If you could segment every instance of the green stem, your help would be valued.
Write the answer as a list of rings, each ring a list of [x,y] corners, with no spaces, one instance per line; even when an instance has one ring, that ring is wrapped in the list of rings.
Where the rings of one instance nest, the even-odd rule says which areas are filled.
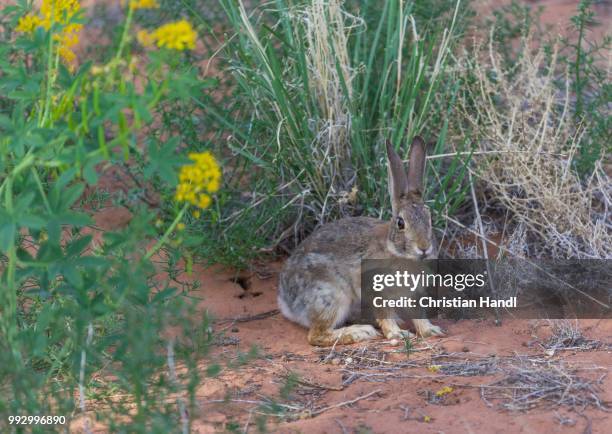
[[[39,116],[39,127],[44,126],[48,117],[51,105],[51,100],[52,88],[55,80],[58,62],[59,62],[59,49],[55,54],[55,60],[54,55],[53,33],[49,33],[49,40],[47,58],[47,72],[45,96],[45,100],[42,113],[42,117]],[[54,23],[53,19],[54,15],[53,9],[51,12],[51,25],[50,29],[52,29]]]
[[[14,243],[11,243],[8,252],[7,281],[8,292],[7,293],[7,310],[6,314],[8,326],[8,330],[7,336],[10,342],[14,336],[14,332],[16,328],[15,316],[16,312],[16,291],[17,291],[15,278],[17,257]]]
[[[17,332],[17,292],[16,271],[18,263],[18,259],[16,253],[16,247],[13,238],[7,252],[8,264],[6,270],[6,299],[4,303],[6,307],[5,314],[0,316],[2,328],[13,351],[15,357],[19,357],[18,350],[12,346]],[[0,186],[0,194],[4,191],[5,199],[5,208],[9,215],[13,215],[13,179],[21,172],[29,167],[34,163],[35,159],[31,148],[19,164],[13,168],[11,172]]]
[[[132,22],[134,9],[129,5],[132,3],[128,3],[128,11],[124,27],[121,38],[115,58],[113,64],[114,64],[113,69],[117,65],[123,53],[124,48],[127,42],[128,36],[128,32]]]
[[[583,9],[583,4],[581,4],[579,14],[580,14],[579,19],[579,34],[578,39],[576,45],[576,57],[574,65],[575,75],[575,82],[576,102],[575,117],[580,119],[582,110],[582,86],[580,74],[580,70],[582,65],[582,43],[584,35],[585,17],[585,12]]]
[[[18,165],[14,167],[10,174],[6,177],[0,186],[0,195],[1,195],[8,183],[22,171],[28,168],[34,161],[33,148],[31,148]]]
[[[185,203],[185,204],[179,212],[172,223],[163,235],[153,247],[144,255],[143,259],[146,260],[150,259],[156,252],[160,250],[167,241],[170,235],[174,230],[182,218],[189,206],[189,203]]]
[[[168,86],[168,80],[164,80],[157,90],[156,91],[153,98],[149,103],[147,107],[151,110],[154,109],[157,104],[165,92]]]
[[[50,215],[52,212],[51,207],[45,192],[41,181],[38,173],[35,167],[31,167],[31,171],[36,183],[38,188],[44,204],[47,211]]]
[[[8,263],[6,271],[7,288],[6,295],[6,309],[3,316],[5,320],[1,322],[8,341],[11,348],[16,334],[16,305],[17,307],[16,294],[17,290],[15,277],[16,273],[16,263],[17,259],[14,241],[12,239],[7,253],[8,259]],[[6,209],[9,214],[13,214],[12,178],[9,174],[7,178],[5,197],[5,205]]]

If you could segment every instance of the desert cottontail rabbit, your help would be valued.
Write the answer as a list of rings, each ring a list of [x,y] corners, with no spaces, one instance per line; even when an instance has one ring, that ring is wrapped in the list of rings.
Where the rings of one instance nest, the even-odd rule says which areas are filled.
[[[392,220],[386,221],[365,217],[346,218],[321,226],[301,243],[285,264],[279,279],[278,305],[285,317],[308,328],[308,340],[311,345],[329,346],[335,343],[348,344],[366,340],[380,335],[372,325],[358,325],[342,326],[356,317],[360,309],[360,268],[362,259],[406,258],[411,259],[435,259],[437,254],[432,233],[430,213],[424,204],[422,196],[425,164],[425,145],[421,137],[416,137],[411,146],[408,170],[406,174],[401,160],[390,142],[386,143],[390,194],[392,206]],[[386,339],[398,339],[412,335],[407,331],[401,329],[394,319],[381,319],[376,321]],[[424,337],[443,334],[442,330],[425,319],[414,319],[413,323],[418,334]]]

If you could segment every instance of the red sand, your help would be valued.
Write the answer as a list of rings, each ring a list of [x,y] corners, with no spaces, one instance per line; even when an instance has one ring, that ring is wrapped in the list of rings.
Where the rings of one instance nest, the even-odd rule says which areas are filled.
[[[491,382],[499,376],[438,377],[422,368],[405,368],[397,373],[435,377],[425,379],[393,378],[377,383],[358,380],[341,390],[326,390],[341,388],[344,360],[337,365],[319,362],[319,356],[306,341],[306,330],[278,314],[264,319],[232,323],[222,322],[215,329],[224,331],[224,336],[233,340],[238,340],[238,344],[219,347],[213,352],[222,360],[235,357],[237,351],[246,352],[254,345],[258,346],[262,357],[238,369],[224,369],[217,378],[203,380],[197,391],[199,411],[195,415],[194,432],[203,433],[224,431],[230,421],[238,424],[243,432],[248,421],[249,432],[256,432],[255,421],[259,404],[246,402],[211,403],[210,400],[222,400],[228,396],[241,401],[262,401],[266,396],[285,403],[297,402],[300,407],[313,403],[313,408],[322,408],[358,398],[373,391],[379,392],[352,405],[331,409],[313,417],[305,412],[299,420],[287,421],[272,417],[267,418],[270,432],[356,432],[360,427],[377,433],[412,432],[476,433],[513,432],[535,433],[550,432],[583,432],[604,433],[612,418],[603,411],[588,409],[581,415],[558,408],[532,410],[525,412],[509,412],[487,407],[480,397],[480,388],[455,386],[446,405],[431,404],[418,392],[426,390],[436,391],[452,383],[474,386]],[[537,335],[542,339],[549,331],[544,321],[535,329],[535,321],[519,320],[506,321],[498,328],[491,322],[457,321],[437,322],[449,332],[446,338],[430,338],[414,347],[433,346],[432,350],[416,352],[411,356],[414,360],[427,359],[436,351],[465,352],[481,355],[509,356],[519,354],[545,355],[540,348],[529,344]],[[250,277],[250,287],[246,291],[231,280],[235,276],[231,271],[216,270],[197,270],[192,277],[200,281],[203,287],[192,295],[202,298],[201,307],[207,309],[220,319],[234,318],[257,315],[276,308],[276,276],[262,280],[255,275]],[[557,352],[550,360],[560,359],[577,364],[592,364],[608,369],[611,359],[609,350],[584,352],[566,351]],[[581,320],[579,324],[586,336],[609,343],[612,336],[612,321]],[[288,372],[296,372],[299,378],[327,388],[297,387],[289,396],[293,399],[283,400],[279,394]],[[402,360],[406,355],[393,352],[398,350],[383,340],[352,346],[358,348],[367,345],[389,353],[387,361]],[[612,402],[612,380],[608,377],[603,383],[601,397],[604,401]],[[571,418],[574,425],[562,426],[558,420],[560,416]],[[278,270],[280,264],[271,264],[271,271]],[[405,420],[406,408],[410,412]]]

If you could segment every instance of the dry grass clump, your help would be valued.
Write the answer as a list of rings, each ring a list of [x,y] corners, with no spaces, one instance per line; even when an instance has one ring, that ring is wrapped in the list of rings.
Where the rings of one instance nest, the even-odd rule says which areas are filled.
[[[352,82],[355,71],[352,69],[348,49],[348,35],[352,28],[363,24],[358,18],[347,13],[342,7],[342,0],[313,0],[300,15],[299,25],[303,26],[306,41],[305,58],[309,75],[308,80],[311,95],[315,98],[319,107],[319,118],[309,120],[313,129],[317,132],[315,141],[311,144],[314,160],[319,163],[317,172],[321,179],[333,180],[329,184],[332,188],[328,194],[337,195],[350,190],[355,181],[355,175],[351,162],[351,145],[350,140],[351,116],[348,105],[352,98]]]
[[[534,257],[545,256],[575,258],[612,258],[612,225],[610,219],[612,184],[603,169],[603,157],[596,163],[594,172],[585,180],[581,180],[573,169],[581,136],[590,127],[586,123],[577,127],[571,118],[572,98],[567,71],[559,71],[556,48],[548,57],[542,48],[533,52],[525,50],[511,70],[504,69],[501,55],[491,38],[487,51],[476,46],[476,53],[487,52],[482,58],[474,58],[474,52],[466,53],[457,63],[466,66],[462,73],[472,84],[458,104],[462,119],[467,122],[460,126],[476,133],[476,145],[472,175],[479,177],[487,203],[502,209],[511,219],[505,229],[515,254]],[[520,42],[526,46],[532,46],[534,42],[527,38]],[[558,91],[560,79],[563,83],[563,92]]]
[[[275,131],[272,165],[278,165],[279,191],[298,191],[291,201],[299,204],[301,220],[303,208],[314,214],[320,222],[326,221],[334,212],[335,207],[339,207],[342,215],[347,201],[342,202],[353,188],[356,178],[351,159],[351,115],[349,107],[352,95],[352,83],[356,72],[351,66],[348,45],[351,28],[363,26],[361,19],[346,12],[340,0],[314,0],[309,4],[289,8],[279,12],[278,21],[271,26],[291,33],[284,36],[291,42],[291,56],[277,57],[277,53],[266,47],[279,42],[255,31],[243,2],[238,2],[240,17],[237,26],[249,39],[248,50],[256,61],[254,65],[243,65],[234,72],[248,80],[253,73],[256,78],[247,91],[254,102],[254,118]]]
[[[449,376],[482,376],[489,375],[499,370],[499,359],[495,357],[486,357],[473,359],[467,358],[453,357],[449,356],[447,361],[436,361],[435,367],[437,367],[437,372]]]
[[[581,411],[588,407],[594,407],[605,411],[609,410],[609,404],[602,400],[599,394],[605,374],[597,375],[601,368],[593,368],[590,372],[591,376],[585,374],[579,375],[579,371],[586,370],[568,366],[562,362],[524,356],[518,356],[513,358],[509,358],[504,368],[504,377],[490,384],[481,386],[481,397],[487,405],[492,406],[492,401],[496,401],[500,408],[513,411],[526,410],[542,406],[563,406],[574,410]]]
[[[583,351],[599,349],[606,346],[603,342],[585,337],[578,326],[577,321],[561,320],[556,321],[551,321],[551,329],[552,333],[550,337],[543,345],[544,348],[555,351],[556,350],[578,350]]]

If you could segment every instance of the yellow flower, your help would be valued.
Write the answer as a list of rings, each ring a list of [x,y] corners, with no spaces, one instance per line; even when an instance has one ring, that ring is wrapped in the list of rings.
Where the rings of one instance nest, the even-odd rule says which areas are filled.
[[[24,33],[32,33],[38,27],[42,25],[42,20],[38,15],[29,14],[24,16],[19,19],[18,24],[16,28],[16,31]]]
[[[49,29],[52,23],[66,24],[70,23],[80,10],[80,5],[78,0],[43,0],[40,11],[43,18],[44,25],[46,29]]]
[[[441,389],[437,391],[435,395],[438,397],[442,397],[453,392],[454,389],[452,387],[446,386]]]
[[[163,47],[181,51],[187,49],[194,49],[197,35],[191,24],[186,19],[172,23],[168,23],[160,27],[152,33],[158,47],[162,48]]]
[[[155,0],[131,0],[129,4],[129,7],[134,10],[139,9],[155,9],[159,8],[159,3]]]
[[[204,209],[210,206],[212,199],[210,194],[218,191],[220,185],[221,175],[221,171],[215,159],[210,152],[205,152],[201,153],[190,153],[188,156],[194,163],[181,167],[179,175],[179,183],[176,188],[175,199],[180,202],[188,202],[195,206]]]
[[[425,423],[429,423],[431,421],[431,417],[427,415],[426,414],[423,418],[423,420]]]
[[[59,54],[62,59],[66,64],[71,65],[72,65],[76,58],[76,54],[71,50],[68,48],[64,46],[60,46],[59,49]]]
[[[185,230],[186,226],[184,223],[181,222],[177,224],[177,229],[178,231],[182,231]]]
[[[441,367],[442,366],[436,365],[430,365],[428,368],[428,369],[430,372],[435,373],[439,371]]]
[[[152,46],[155,42],[155,38],[154,34],[149,32],[145,30],[141,30],[137,32],[137,39],[140,44],[146,47],[148,47]]]
[[[82,29],[82,24],[73,22],[81,8],[78,0],[43,0],[38,15],[30,14],[21,17],[18,23],[16,30],[24,33],[33,33],[37,27],[42,27],[46,30],[51,29],[52,25],[60,25],[59,30],[54,30],[53,38],[57,43],[58,53],[65,63],[72,64],[77,56],[71,49],[79,43],[79,33]]]
[[[194,218],[199,219],[201,215],[200,211],[196,210],[195,209],[192,214]]]
[[[199,196],[198,200],[196,205],[200,208],[204,209],[210,206],[211,201],[211,197],[205,193],[201,193]]]

